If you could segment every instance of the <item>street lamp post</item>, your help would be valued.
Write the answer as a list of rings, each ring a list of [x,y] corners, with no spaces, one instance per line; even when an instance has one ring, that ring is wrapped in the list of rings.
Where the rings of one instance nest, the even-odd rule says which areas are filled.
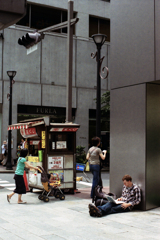
[[[95,56],[97,57],[97,95],[96,112],[96,136],[100,137],[101,135],[101,78],[102,78],[100,74],[101,62],[104,60],[102,59],[101,58],[101,48],[105,41],[107,37],[106,35],[100,34],[96,34],[92,35],[93,40],[97,47],[97,52]]]
[[[16,71],[7,71],[7,73],[10,79],[10,94],[6,95],[9,97],[9,122],[8,122],[10,126],[12,123],[12,86],[14,82],[14,80],[13,79],[16,74]],[[6,170],[12,170],[11,155],[11,130],[8,130],[8,155],[6,167]]]

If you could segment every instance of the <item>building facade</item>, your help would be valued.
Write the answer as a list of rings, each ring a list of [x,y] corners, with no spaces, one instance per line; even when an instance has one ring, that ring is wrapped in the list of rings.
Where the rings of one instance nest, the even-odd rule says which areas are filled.
[[[23,119],[49,115],[52,117],[54,122],[65,122],[66,94],[66,69],[67,65],[66,61],[67,49],[67,29],[63,29],[55,32],[49,32],[45,34],[45,38],[38,45],[38,49],[30,54],[26,55],[26,49],[18,44],[18,39],[28,32],[32,32],[36,29],[42,29],[46,27],[54,25],[67,20],[68,0],[63,0],[59,1],[55,0],[31,0],[27,2],[27,15],[16,24],[1,31],[3,38],[0,38],[0,128],[0,144],[7,139],[8,135],[7,129],[8,125],[8,119],[9,103],[7,99],[7,93],[9,93],[9,78],[7,74],[7,70],[15,70],[17,73],[14,79],[12,102],[13,100],[12,113],[12,123],[16,123]],[[96,60],[91,59],[91,53],[96,51],[96,47],[91,37],[92,34],[99,33],[105,33],[108,37],[102,48],[101,54],[105,57],[103,65],[109,67],[110,49],[110,1],[98,0],[82,0],[76,0],[74,3],[74,17],[79,17],[79,22],[75,25],[73,45],[73,72],[72,95],[72,105],[73,121],[81,125],[77,135],[77,145],[85,146],[88,150],[89,139],[94,132],[88,127],[92,124],[95,129],[96,89],[96,77],[97,65]],[[20,139],[19,133],[12,131],[13,145],[12,153],[13,159],[16,155],[16,151],[17,143]],[[102,95],[109,87],[109,76],[108,79],[101,81]]]

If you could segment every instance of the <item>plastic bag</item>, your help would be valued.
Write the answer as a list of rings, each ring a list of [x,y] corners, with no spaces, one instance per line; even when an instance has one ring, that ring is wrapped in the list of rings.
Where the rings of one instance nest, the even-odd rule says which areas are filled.
[[[89,161],[88,163],[87,161],[85,171],[90,171]]]
[[[37,183],[37,174],[33,173],[32,172],[29,176],[29,184],[34,185],[38,184]]]

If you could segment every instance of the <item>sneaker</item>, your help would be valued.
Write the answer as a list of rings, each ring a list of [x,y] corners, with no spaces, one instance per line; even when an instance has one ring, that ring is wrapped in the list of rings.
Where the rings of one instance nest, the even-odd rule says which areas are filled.
[[[98,217],[102,217],[102,213],[97,207],[92,204],[90,204],[88,205],[90,216]]]

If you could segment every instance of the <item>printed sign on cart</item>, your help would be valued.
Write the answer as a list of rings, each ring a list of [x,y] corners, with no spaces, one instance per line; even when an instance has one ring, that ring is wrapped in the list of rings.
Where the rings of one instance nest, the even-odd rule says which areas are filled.
[[[45,131],[42,131],[41,133],[42,139],[41,144],[41,148],[45,148]]]
[[[50,170],[49,173],[52,174],[50,181],[51,182],[53,182],[57,180],[58,182],[59,180],[61,184],[62,183],[64,182],[64,171],[62,170]]]
[[[67,147],[66,141],[57,141],[56,144],[56,149],[66,149]]]
[[[20,132],[23,137],[26,138],[38,136],[37,131],[36,133],[36,128],[34,127],[26,129],[20,129]]]
[[[54,156],[52,157],[48,157],[48,169],[63,169],[63,156]]]

